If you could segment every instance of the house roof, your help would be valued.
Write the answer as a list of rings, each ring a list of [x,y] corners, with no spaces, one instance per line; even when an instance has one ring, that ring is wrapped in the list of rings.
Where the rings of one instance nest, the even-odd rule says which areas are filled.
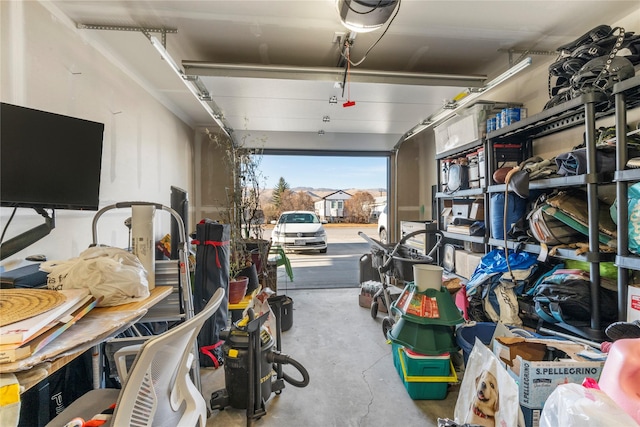
[[[339,190],[332,193],[326,195],[321,199],[329,199],[333,198],[331,196],[338,194],[344,194],[350,197],[352,197],[352,195],[343,190]]]

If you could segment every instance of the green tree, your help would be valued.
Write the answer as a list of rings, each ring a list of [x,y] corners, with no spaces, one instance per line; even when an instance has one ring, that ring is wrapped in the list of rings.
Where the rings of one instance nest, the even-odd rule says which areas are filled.
[[[274,191],[272,196],[272,200],[275,206],[279,209],[282,204],[282,197],[284,193],[290,189],[290,187],[283,177],[280,178]]]

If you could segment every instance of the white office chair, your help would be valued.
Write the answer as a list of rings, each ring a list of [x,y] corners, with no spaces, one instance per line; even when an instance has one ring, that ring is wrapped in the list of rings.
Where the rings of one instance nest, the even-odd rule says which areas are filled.
[[[115,412],[107,425],[140,427],[145,426],[195,426],[198,422],[200,427],[206,425],[207,411],[206,402],[190,378],[190,369],[194,359],[192,351],[199,332],[204,323],[220,307],[224,294],[224,289],[218,289],[201,312],[170,330],[141,344],[122,348],[115,354],[119,376],[123,381],[123,389],[99,389],[90,391],[78,399],[52,420],[46,427],[63,426],[74,418],[79,417],[87,420],[101,413],[111,405],[116,402]],[[126,356],[137,355],[127,374]]]

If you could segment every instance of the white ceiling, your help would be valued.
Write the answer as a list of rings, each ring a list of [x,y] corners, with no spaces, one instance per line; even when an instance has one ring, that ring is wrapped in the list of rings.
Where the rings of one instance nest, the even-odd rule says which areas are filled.
[[[343,92],[344,67],[340,66],[340,43],[335,43],[336,34],[348,36],[348,32],[340,23],[334,0],[218,0],[190,1],[52,0],[48,7],[56,8],[76,24],[178,30],[166,35],[166,51],[187,74],[197,74],[212,97],[212,104],[237,140],[247,133],[269,143],[267,148],[295,150],[338,150],[383,151],[392,149],[401,136],[467,87],[480,85],[509,67],[510,62],[519,59],[521,50],[553,51],[560,45],[573,40],[598,24],[612,24],[638,9],[638,1],[545,1],[537,0],[517,1],[401,0],[400,10],[383,37],[358,67],[351,67],[351,80]],[[80,33],[190,125],[214,127],[216,123],[140,31],[80,29]],[[238,71],[212,71],[199,65],[213,67],[222,64],[247,64],[264,67],[290,67],[295,69],[277,78],[242,77]],[[369,71],[393,74],[441,76],[445,82],[402,84],[380,77],[359,78],[357,74]],[[359,61],[384,30],[356,35],[350,54],[353,62]],[[303,77],[300,71],[311,68],[332,71],[329,75]],[[349,98],[357,105],[346,108],[341,105]],[[328,103],[331,96],[337,96],[337,104]],[[161,38],[161,33],[151,31],[152,36]]]

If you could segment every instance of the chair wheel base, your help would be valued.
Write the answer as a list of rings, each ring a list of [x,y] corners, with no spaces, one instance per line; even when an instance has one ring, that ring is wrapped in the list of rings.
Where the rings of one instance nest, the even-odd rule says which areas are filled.
[[[210,408],[213,412],[213,410],[222,410],[228,406],[229,406],[229,397],[228,393],[226,389],[222,389],[212,393],[210,401]]]

